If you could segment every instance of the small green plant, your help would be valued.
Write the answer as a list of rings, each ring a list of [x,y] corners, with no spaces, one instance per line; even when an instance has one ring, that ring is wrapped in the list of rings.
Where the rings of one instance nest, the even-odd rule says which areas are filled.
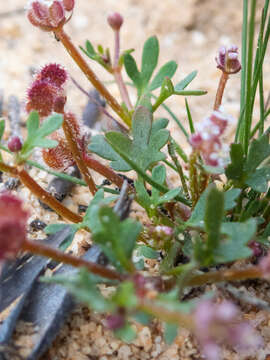
[[[250,264],[252,258],[260,255],[269,248],[270,192],[270,148],[267,121],[270,112],[269,103],[264,101],[263,66],[270,33],[269,0],[264,1],[257,44],[255,48],[255,15],[258,7],[255,0],[243,0],[242,62],[238,58],[238,48],[234,46],[219,49],[216,61],[221,74],[211,115],[193,122],[187,96],[203,96],[206,91],[188,88],[198,72],[194,71],[179,82],[172,80],[177,68],[175,61],[169,61],[158,70],[159,44],[157,37],[151,37],[144,43],[141,64],[137,64],[132,49],[120,51],[120,31],[124,20],[120,14],[115,13],[108,17],[108,22],[115,34],[114,55],[101,45],[95,46],[88,40],[80,50],[74,45],[64,29],[73,12],[75,0],[66,0],[50,2],[38,0],[30,2],[27,15],[32,24],[47,32],[53,32],[88,79],[108,104],[113,114],[105,113],[119,125],[119,131],[110,131],[96,135],[89,140],[75,115],[66,111],[65,85],[69,74],[58,64],[49,64],[37,73],[29,89],[26,108],[29,113],[26,140],[15,137],[9,139],[7,146],[1,141],[0,149],[12,155],[12,166],[1,157],[0,170],[16,177],[38,197],[69,223],[49,225],[45,230],[49,234],[55,233],[65,226],[70,228],[70,235],[59,251],[27,239],[26,231],[26,215],[19,200],[10,194],[0,195],[0,258],[4,260],[12,258],[22,249],[82,268],[75,277],[53,276],[42,281],[62,284],[81,301],[87,304],[95,311],[105,314],[108,327],[125,341],[131,342],[137,334],[131,325],[133,320],[148,324],[155,317],[164,323],[164,337],[169,344],[177,335],[178,327],[185,327],[195,334],[206,357],[215,360],[220,357],[219,346],[222,342],[238,350],[242,348],[256,349],[261,343],[261,339],[245,321],[235,321],[238,311],[235,305],[228,301],[217,304],[213,293],[196,301],[182,301],[182,293],[187,288],[212,283],[269,277],[270,259],[269,254],[256,265]],[[43,159],[49,168],[48,172],[82,186],[88,186],[93,197],[84,216],[72,212],[38,185],[27,172],[27,165],[45,168],[30,159],[35,148],[42,148]],[[222,98],[228,79],[241,70],[241,108],[234,141],[228,146],[223,137],[228,127],[234,126],[231,117],[222,112]],[[100,247],[109,261],[109,267],[87,261],[64,252],[79,229],[91,233],[92,241]],[[90,60],[96,62],[109,72],[118,86],[121,102],[115,99],[89,66]],[[189,130],[182,124],[165,102],[170,96],[185,96]],[[148,217],[147,226],[129,217],[129,206],[119,211],[131,199],[140,204]],[[171,118],[176,122],[188,141],[185,150],[167,128]],[[91,171],[95,171],[117,186],[117,190],[95,185]],[[159,259],[159,274],[149,276],[144,273],[146,259]],[[171,188],[168,181],[168,166],[179,176],[179,183]],[[102,282],[114,287],[114,293],[108,297],[101,293],[99,286]],[[68,175],[67,170],[75,164],[79,169],[83,179],[78,179]],[[260,100],[260,119],[256,121],[253,112],[257,93]],[[127,183],[119,172],[128,173],[132,171],[134,175],[134,183]],[[238,259],[246,259],[246,266],[241,268],[229,268]],[[159,107],[165,108],[170,118],[159,118]],[[132,83],[124,83],[122,73],[125,70]],[[131,102],[130,89],[137,92],[136,102]],[[4,133],[5,121],[0,121],[1,140]],[[96,158],[110,160],[108,166]],[[185,257],[185,263],[179,262],[180,256]]]

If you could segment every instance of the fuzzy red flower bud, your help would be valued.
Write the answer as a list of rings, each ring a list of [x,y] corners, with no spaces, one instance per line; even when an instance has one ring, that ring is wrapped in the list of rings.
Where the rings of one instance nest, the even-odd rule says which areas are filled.
[[[22,147],[22,143],[20,138],[17,136],[13,136],[8,142],[8,149],[12,152],[18,152],[20,151]]]
[[[241,70],[241,66],[240,62],[238,58],[238,47],[234,45],[232,45],[227,50],[224,46],[220,48],[217,57],[216,56],[217,67],[225,73],[228,74],[233,74],[238,72]]]
[[[33,110],[37,110],[41,117],[45,117],[51,114],[54,108],[55,97],[56,98],[58,94],[57,88],[52,84],[46,81],[40,80],[36,80],[29,89],[27,94],[28,100],[26,106],[26,110],[29,112]]]
[[[74,0],[62,0],[64,1],[56,0],[30,0],[28,7],[28,11],[27,16],[29,20],[34,26],[38,27],[42,30],[47,31],[53,31],[62,26],[71,18],[66,18],[66,12],[73,10],[74,4]]]
[[[51,63],[44,66],[39,73],[38,73],[36,78],[39,80],[43,80],[53,84],[58,87],[61,87],[67,80],[68,76],[66,70],[60,65],[55,63]]]
[[[22,245],[26,237],[26,222],[28,217],[28,213],[23,209],[22,205],[22,201],[18,198],[10,193],[7,192],[0,194],[0,260],[4,260],[12,258],[16,256]]]
[[[119,31],[122,25],[124,20],[121,14],[115,12],[111,14],[107,17],[108,24],[112,27],[110,28],[114,29],[112,30]]]

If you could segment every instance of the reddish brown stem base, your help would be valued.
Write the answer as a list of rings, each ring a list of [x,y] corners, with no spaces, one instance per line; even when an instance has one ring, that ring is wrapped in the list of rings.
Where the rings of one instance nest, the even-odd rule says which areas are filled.
[[[113,270],[104,267],[95,263],[87,261],[69,254],[67,254],[49,247],[36,241],[25,240],[23,245],[23,249],[32,253],[38,255],[53,259],[58,262],[63,263],[77,267],[83,267],[92,273],[111,280],[120,280],[118,281],[124,280],[125,277]]]
[[[18,177],[23,184],[36,196],[43,202],[54,210],[57,214],[66,219],[72,222],[77,223],[82,222],[82,217],[74,213],[63,205],[41,187],[36,182],[24,169],[18,169],[15,167],[10,166],[0,162],[0,171],[6,172],[15,177]]]

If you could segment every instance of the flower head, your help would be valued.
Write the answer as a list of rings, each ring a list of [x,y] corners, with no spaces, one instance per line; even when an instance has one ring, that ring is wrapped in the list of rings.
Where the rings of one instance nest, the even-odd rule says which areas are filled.
[[[55,63],[51,63],[46,65],[45,65],[37,75],[36,78],[39,80],[47,81],[48,82],[55,85],[55,86],[60,87],[64,85],[64,84],[67,80],[68,76],[66,70],[60,65]]]
[[[45,117],[49,115],[54,111],[60,113],[64,112],[64,108],[66,101],[66,97],[65,92],[63,86],[67,79],[67,74],[64,68],[57,64],[49,64],[45,66],[37,73],[34,81],[28,90],[27,95],[28,101],[26,105],[26,110],[29,112],[33,110],[37,110],[41,117]]]
[[[4,260],[9,259],[14,257],[21,248],[22,244],[26,237],[26,222],[28,217],[28,213],[23,209],[22,205],[22,201],[18,198],[10,193],[6,192],[0,194],[0,260]]]
[[[217,66],[217,68],[221,69],[224,73],[229,74],[233,74],[238,72],[241,70],[241,66],[240,62],[238,58],[238,47],[234,45],[232,45],[227,49],[223,46],[220,48],[218,54],[216,58]]]
[[[35,26],[45,31],[53,31],[64,25],[68,20],[66,12],[72,11],[74,7],[74,0],[30,0],[27,7],[27,16],[30,22]]]
[[[256,350],[262,343],[262,339],[256,333],[252,327],[246,322],[239,321],[239,312],[236,306],[231,301],[224,301],[220,304],[216,304],[210,300],[203,300],[198,305],[194,313],[195,331],[197,338],[199,341],[204,353],[208,360],[218,360],[220,357],[220,344],[224,344],[233,347],[236,351],[251,350]]]
[[[200,152],[206,164],[212,166],[223,166],[223,161],[224,155],[227,151],[227,145],[222,143],[222,137],[227,127],[228,123],[232,121],[231,117],[222,113],[221,111],[213,111],[210,117],[206,117],[203,121],[196,125],[196,133],[192,134],[189,140],[192,147]]]

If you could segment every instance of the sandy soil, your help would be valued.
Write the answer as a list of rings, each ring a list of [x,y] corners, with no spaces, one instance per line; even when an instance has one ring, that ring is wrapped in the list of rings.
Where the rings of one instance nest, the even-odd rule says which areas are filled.
[[[199,121],[211,111],[220,74],[215,65],[215,55],[219,46],[233,44],[241,45],[241,6],[239,1],[208,0],[168,0],[164,1],[148,0],[77,0],[74,16],[66,29],[77,45],[83,45],[87,38],[94,44],[101,43],[105,46],[111,46],[113,35],[106,22],[106,16],[111,11],[119,11],[124,15],[125,22],[122,32],[122,48],[136,48],[135,57],[140,58],[143,43],[147,37],[156,34],[160,42],[160,65],[169,60],[174,60],[180,65],[174,80],[179,81],[191,71],[198,70],[198,75],[190,88],[205,89],[209,93],[203,97],[191,98],[189,101],[194,120]],[[65,327],[49,352],[44,356],[43,360],[132,359],[202,359],[191,336],[183,329],[173,345],[167,346],[162,342],[160,324],[154,323],[151,328],[140,327],[139,338],[131,345],[126,345],[115,339],[111,333],[102,327],[102,318],[90,313],[87,308],[79,308]],[[1,12],[10,11],[24,7],[25,0],[14,0],[1,5],[0,13],[0,88],[4,89],[6,97],[15,93],[23,104],[26,90],[31,78],[31,69],[35,69],[48,62],[54,61],[65,65],[68,70],[85,89],[89,88],[87,81],[57,41],[50,34],[44,33],[30,25],[23,13],[1,16]],[[225,111],[237,117],[239,108],[240,77],[238,73],[230,80],[225,93],[224,103]],[[70,82],[68,86],[68,102],[71,110],[80,114],[86,100]],[[186,125],[186,117],[183,98],[179,97],[167,102]],[[102,80],[110,79],[98,65],[92,65]],[[265,328],[266,338],[269,334],[268,319],[265,314],[260,314]],[[225,359],[241,359],[237,354],[225,352]],[[182,137],[173,121],[170,126],[176,137]],[[265,90],[270,91],[270,75],[265,78]],[[264,359],[268,351],[264,349],[256,358]],[[115,96],[119,95],[115,86],[111,84],[110,89]],[[269,57],[266,57],[266,67],[269,68]],[[23,344],[26,339],[20,338],[19,343]],[[255,314],[251,312],[247,315],[251,318]],[[30,196],[26,192],[25,197]],[[47,215],[41,213],[35,215]]]

